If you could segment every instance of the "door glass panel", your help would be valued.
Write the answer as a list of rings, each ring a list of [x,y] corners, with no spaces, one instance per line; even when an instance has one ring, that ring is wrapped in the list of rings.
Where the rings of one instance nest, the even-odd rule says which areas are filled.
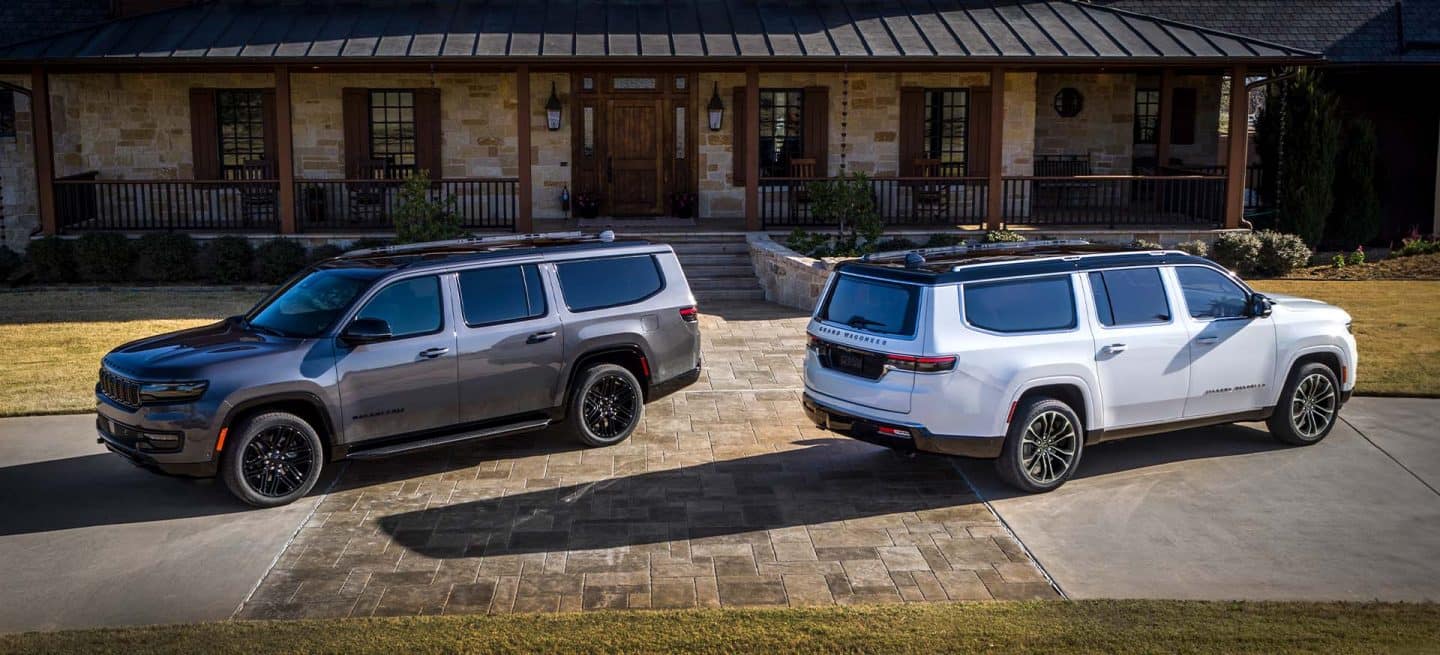
[[[684,106],[679,107],[675,107],[675,159],[685,159],[686,155],[686,135],[687,133],[685,119],[686,112]]]
[[[1195,266],[1176,267],[1176,272],[1182,287],[1188,311],[1193,318],[1202,319],[1236,318],[1244,316],[1248,297],[1247,293],[1226,276],[1210,268]]]
[[[613,88],[617,90],[653,90],[657,88],[657,80],[653,77],[615,77],[613,80]]]
[[[534,265],[483,268],[461,272],[459,276],[462,310],[466,325],[473,327],[501,323],[535,317],[545,314],[543,292],[539,288],[538,274]]]
[[[438,278],[433,275],[396,282],[386,287],[374,296],[358,314],[356,318],[372,318],[383,319],[389,323],[393,337],[400,338],[436,332],[443,326],[441,296]]]
[[[582,121],[583,125],[582,130],[582,155],[588,158],[593,157],[595,153],[595,108],[592,106],[585,106],[582,111],[583,116]]]
[[[1166,322],[1170,320],[1170,310],[1158,268],[1138,268],[1094,272],[1089,274],[1098,314],[1102,324],[1108,326],[1119,326]]]

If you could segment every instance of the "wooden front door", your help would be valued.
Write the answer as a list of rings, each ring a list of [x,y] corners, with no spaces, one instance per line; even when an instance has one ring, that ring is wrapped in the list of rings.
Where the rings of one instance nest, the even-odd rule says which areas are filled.
[[[662,161],[664,124],[661,120],[662,100],[658,98],[637,98],[614,98],[607,102],[606,120],[607,124],[605,185],[611,213],[615,215],[656,215],[663,212],[665,192]]]

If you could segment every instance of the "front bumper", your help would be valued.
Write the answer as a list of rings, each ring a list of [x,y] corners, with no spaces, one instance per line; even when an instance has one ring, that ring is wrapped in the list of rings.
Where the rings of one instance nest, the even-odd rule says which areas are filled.
[[[213,477],[218,471],[214,450],[217,431],[212,425],[212,413],[192,405],[147,406],[136,409],[120,407],[101,397],[97,405],[97,442],[140,467],[157,473],[189,477]],[[172,435],[180,442],[172,448],[156,448],[153,443],[143,443],[145,433]]]
[[[802,401],[805,413],[818,426],[851,438],[902,451],[916,451],[974,458],[995,458],[1000,455],[1005,437],[984,437],[935,434],[922,426],[881,422],[823,405],[806,392]],[[883,434],[878,430],[883,426],[903,429],[910,434],[910,438]]]

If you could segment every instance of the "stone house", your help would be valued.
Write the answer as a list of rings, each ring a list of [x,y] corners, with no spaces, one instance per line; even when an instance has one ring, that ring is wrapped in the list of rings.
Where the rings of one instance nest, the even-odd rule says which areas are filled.
[[[1247,139],[1222,139],[1221,124],[1246,125],[1247,97],[1227,95],[1227,80],[1252,80],[1321,58],[1311,51],[1117,8],[1068,0],[827,1],[800,5],[760,0],[482,2],[475,0],[285,2],[281,0],[211,0],[140,13],[0,48],[0,170],[7,239],[95,230],[332,235],[386,232],[402,179],[423,170],[469,228],[527,231],[584,217],[692,217],[697,229],[785,229],[826,223],[811,211],[810,182],[856,172],[867,174],[881,215],[891,224],[926,228],[989,227],[1209,229],[1240,226],[1246,198]]]

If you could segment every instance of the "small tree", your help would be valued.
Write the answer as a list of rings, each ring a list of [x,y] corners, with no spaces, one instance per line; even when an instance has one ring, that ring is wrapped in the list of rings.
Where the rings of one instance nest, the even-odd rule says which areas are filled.
[[[1380,210],[1376,184],[1376,169],[1378,158],[1378,149],[1374,124],[1364,118],[1352,118],[1346,123],[1339,154],[1334,186],[1334,208],[1326,224],[1325,236],[1333,245],[1343,248],[1362,245],[1377,237],[1380,230]]]
[[[1337,123],[1334,97],[1325,88],[1320,74],[1310,69],[1301,69],[1294,78],[1285,83],[1278,92],[1267,95],[1266,105],[1257,123],[1260,133],[1257,146],[1266,162],[1278,170],[1273,181],[1266,181],[1266,191],[1273,197],[1276,214],[1275,229],[1300,235],[1308,245],[1316,245],[1325,232],[1325,224],[1334,204],[1333,192],[1336,152],[1338,148]]]
[[[839,233],[836,252],[872,249],[883,233],[884,225],[876,209],[872,186],[868,177],[863,173],[857,172],[841,178],[810,183],[808,190],[810,198],[810,210],[816,218],[835,224]]]
[[[427,172],[421,171],[407,178],[400,191],[398,203],[393,213],[397,243],[410,243],[453,239],[466,235],[454,210],[455,200],[450,196],[436,199],[432,194],[432,185]]]

